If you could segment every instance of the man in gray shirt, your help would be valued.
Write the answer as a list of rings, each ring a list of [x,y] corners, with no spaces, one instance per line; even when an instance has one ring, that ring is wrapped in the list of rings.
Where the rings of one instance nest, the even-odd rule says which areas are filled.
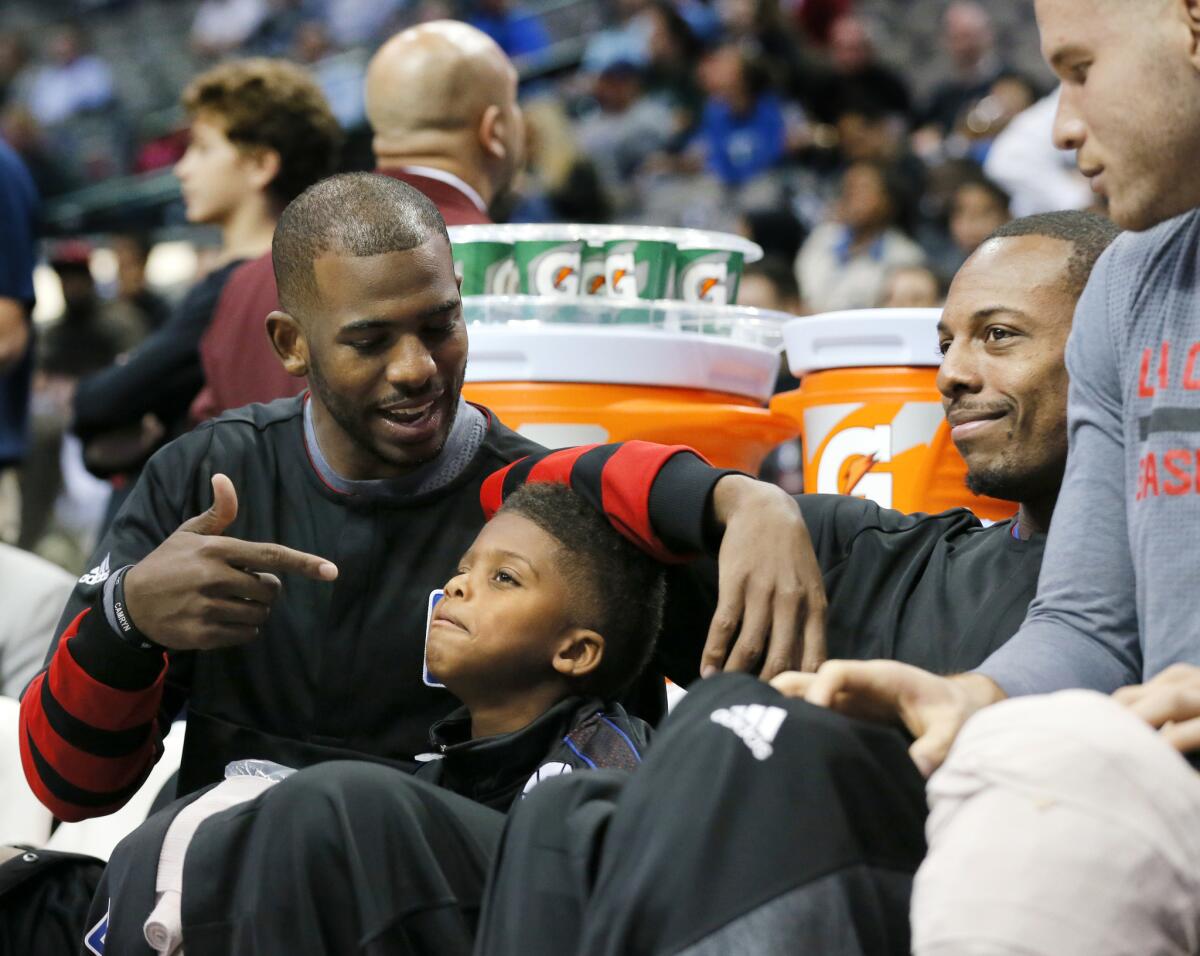
[[[1199,694],[1181,694],[1181,686],[1200,690],[1199,615],[1200,550],[1194,540],[1200,515],[1200,307],[1195,287],[1200,243],[1200,181],[1194,173],[1200,149],[1200,9],[1185,0],[1037,0],[1037,12],[1044,55],[1063,83],[1054,132],[1056,146],[1078,150],[1078,166],[1108,203],[1113,221],[1129,230],[1100,260],[1079,303],[1066,357],[1070,378],[1068,463],[1034,603],[1020,631],[974,673],[946,679],[893,662],[829,663],[816,678],[787,675],[776,686],[813,703],[860,714],[866,709],[900,716],[916,738],[911,754],[926,775],[940,765],[964,721],[983,707],[1012,696],[1083,687],[1107,693],[1145,680],[1152,682],[1123,698],[1183,751],[1200,747]]]

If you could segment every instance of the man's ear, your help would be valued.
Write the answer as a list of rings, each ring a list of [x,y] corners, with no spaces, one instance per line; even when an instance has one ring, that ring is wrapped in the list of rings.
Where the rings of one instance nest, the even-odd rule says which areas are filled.
[[[604,637],[592,630],[583,628],[571,628],[560,640],[552,664],[555,670],[566,678],[579,679],[594,673],[603,658],[605,647]]]
[[[486,154],[498,160],[504,160],[508,154],[505,121],[502,110],[494,103],[486,108],[480,121],[478,132],[481,146]]]
[[[289,314],[281,311],[272,311],[266,319],[266,330],[275,351],[287,372],[294,377],[307,377],[309,368],[309,349],[305,334],[296,319]]]

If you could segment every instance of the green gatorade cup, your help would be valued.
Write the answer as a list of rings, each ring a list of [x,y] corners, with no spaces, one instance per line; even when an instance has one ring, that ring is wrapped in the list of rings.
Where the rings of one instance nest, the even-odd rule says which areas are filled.
[[[660,299],[670,294],[673,284],[675,257],[675,246],[668,241],[649,240],[617,239],[605,243],[605,270],[607,294],[610,298],[629,300],[647,300]]]
[[[728,250],[693,248],[681,249],[676,254],[677,278],[676,297],[686,302],[699,302],[722,305],[735,303],[745,258],[741,252]]]
[[[603,244],[586,243],[583,250],[581,264],[581,278],[580,293],[585,296],[607,296],[607,287],[605,271],[606,254]]]
[[[524,294],[541,295],[579,295],[581,290],[580,282],[583,244],[582,240],[544,239],[516,240],[513,252],[518,277],[519,291]]]
[[[513,244],[489,239],[476,241],[459,241],[452,244],[455,271],[462,279],[461,291],[463,295],[499,295],[514,294],[517,290],[517,275],[513,255]]]

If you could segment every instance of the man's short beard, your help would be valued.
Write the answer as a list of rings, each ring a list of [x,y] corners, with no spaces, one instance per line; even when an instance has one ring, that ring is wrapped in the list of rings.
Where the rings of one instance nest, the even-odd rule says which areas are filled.
[[[1010,462],[1001,462],[995,465],[968,469],[965,486],[974,494],[1018,503],[1037,500],[1050,496],[1056,496],[1061,485],[1066,462],[1056,460],[1033,468],[1022,468]]]
[[[342,430],[361,448],[389,465],[417,469],[440,455],[453,428],[457,415],[465,373],[465,364],[462,374],[454,386],[454,400],[449,410],[443,443],[426,458],[419,460],[393,461],[380,454],[370,430],[356,409],[346,404],[328,384],[321,371],[318,362],[311,354],[309,358],[308,377],[310,389]]]

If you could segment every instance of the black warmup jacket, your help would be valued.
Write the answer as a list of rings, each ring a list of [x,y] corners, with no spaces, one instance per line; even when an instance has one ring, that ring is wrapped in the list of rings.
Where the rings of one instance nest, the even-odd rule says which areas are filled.
[[[532,723],[518,732],[471,740],[471,718],[464,706],[433,726],[429,734],[434,756],[417,770],[417,777],[505,813],[514,802],[544,779],[570,772],[593,769],[635,770],[650,742],[651,729],[645,722],[626,713],[619,703],[574,697],[562,700]]]
[[[41,800],[62,820],[112,813],[134,792],[156,759],[170,721],[186,707],[187,733],[179,779],[180,795],[220,779],[228,760],[259,756],[294,768],[336,758],[372,759],[414,770],[413,756],[427,749],[427,729],[457,706],[450,694],[422,683],[422,665],[428,595],[443,585],[503,495],[526,479],[568,481],[625,532],[660,557],[697,550],[705,543],[705,516],[712,487],[723,474],[686,450],[638,442],[550,452],[506,428],[490,414],[473,413],[483,437],[449,483],[422,493],[428,474],[338,488],[336,476],[323,475],[305,432],[304,396],[232,411],[162,448],[151,461],[68,602],[47,666],[22,697],[21,748],[26,775]],[[239,497],[238,516],[226,535],[250,541],[274,542],[327,558],[340,568],[336,582],[314,582],[290,574],[259,639],[239,647],[200,653],[144,651],[123,642],[108,625],[101,606],[103,584],[113,570],[139,561],[188,519],[211,506],[210,477],[218,471],[230,476]],[[694,664],[706,632],[668,632],[663,639],[691,645],[675,655]]]

